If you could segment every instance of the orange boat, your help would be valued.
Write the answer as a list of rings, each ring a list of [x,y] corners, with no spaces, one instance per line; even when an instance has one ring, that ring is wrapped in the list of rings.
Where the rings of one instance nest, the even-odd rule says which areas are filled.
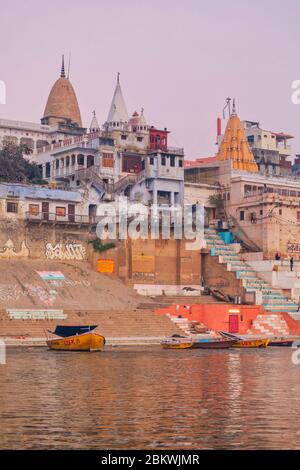
[[[87,332],[82,334],[65,337],[56,338],[52,339],[47,339],[46,342],[48,346],[51,350],[64,351],[101,351],[104,349],[105,341],[105,337],[99,334],[92,332]]]

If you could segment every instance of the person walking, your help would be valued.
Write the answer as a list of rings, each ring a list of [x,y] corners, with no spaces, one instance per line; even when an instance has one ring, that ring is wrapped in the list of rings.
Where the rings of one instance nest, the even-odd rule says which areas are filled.
[[[298,305],[297,312],[299,312],[300,308],[300,296],[298,300]]]
[[[290,259],[290,270],[292,273],[294,265],[294,260],[293,255]]]

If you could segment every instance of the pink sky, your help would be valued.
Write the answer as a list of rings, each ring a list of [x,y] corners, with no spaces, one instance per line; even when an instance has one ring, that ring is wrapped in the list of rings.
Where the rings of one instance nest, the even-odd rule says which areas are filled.
[[[0,1],[0,78],[7,84],[7,105],[0,105],[0,117],[38,122],[43,113],[48,94],[59,73],[61,54],[72,52],[71,79],[76,91],[84,124],[89,126],[94,108],[101,125],[106,119],[115,84],[117,72],[121,72],[121,83],[129,114],[143,106],[147,123],[171,129],[171,145],[184,147],[188,159],[215,154],[216,117],[220,115],[227,96],[236,96],[237,110],[241,118],[260,121],[262,128],[290,133],[296,137],[293,146],[295,153],[300,153],[300,106],[291,103],[291,82],[300,78],[300,2],[296,0],[225,0],[214,1],[190,0],[84,0],[25,0]]]

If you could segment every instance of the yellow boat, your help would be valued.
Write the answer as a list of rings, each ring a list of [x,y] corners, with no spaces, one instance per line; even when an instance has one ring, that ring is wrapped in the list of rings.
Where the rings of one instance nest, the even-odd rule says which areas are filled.
[[[270,344],[270,339],[268,338],[244,338],[244,337],[229,333],[222,331],[220,331],[221,336],[235,340],[232,346],[232,347],[237,348],[261,348],[266,347]]]
[[[187,340],[188,339],[184,340],[170,338],[165,340],[164,339],[161,343],[161,346],[165,349],[184,349],[191,348],[192,346],[192,342]]]
[[[46,342],[48,346],[51,350],[66,351],[101,351],[104,349],[105,341],[105,337],[99,334],[92,332],[88,332],[82,334],[59,338],[49,339]]]
[[[232,347],[235,348],[260,348],[267,347],[270,341],[270,339],[242,339],[233,343]]]

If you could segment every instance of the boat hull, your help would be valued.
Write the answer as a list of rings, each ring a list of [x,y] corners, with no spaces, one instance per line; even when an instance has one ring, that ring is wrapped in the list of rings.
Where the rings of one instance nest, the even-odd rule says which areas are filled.
[[[105,339],[102,335],[90,332],[79,335],[70,336],[70,337],[50,339],[46,341],[47,345],[51,350],[64,351],[103,351],[105,343]]]
[[[162,347],[165,349],[187,349],[192,347],[192,343],[190,342],[187,342],[183,343],[161,343]]]
[[[272,339],[269,344],[269,346],[284,347],[292,347],[294,340],[276,340],[272,341]]]
[[[263,348],[268,346],[270,341],[269,339],[253,339],[245,340],[247,339],[243,340],[240,340],[236,341],[233,345],[234,348]]]
[[[192,344],[192,348],[195,349],[226,349],[232,347],[235,341],[233,340],[215,340],[217,341],[212,340],[206,341],[201,340],[199,341],[194,341]]]

